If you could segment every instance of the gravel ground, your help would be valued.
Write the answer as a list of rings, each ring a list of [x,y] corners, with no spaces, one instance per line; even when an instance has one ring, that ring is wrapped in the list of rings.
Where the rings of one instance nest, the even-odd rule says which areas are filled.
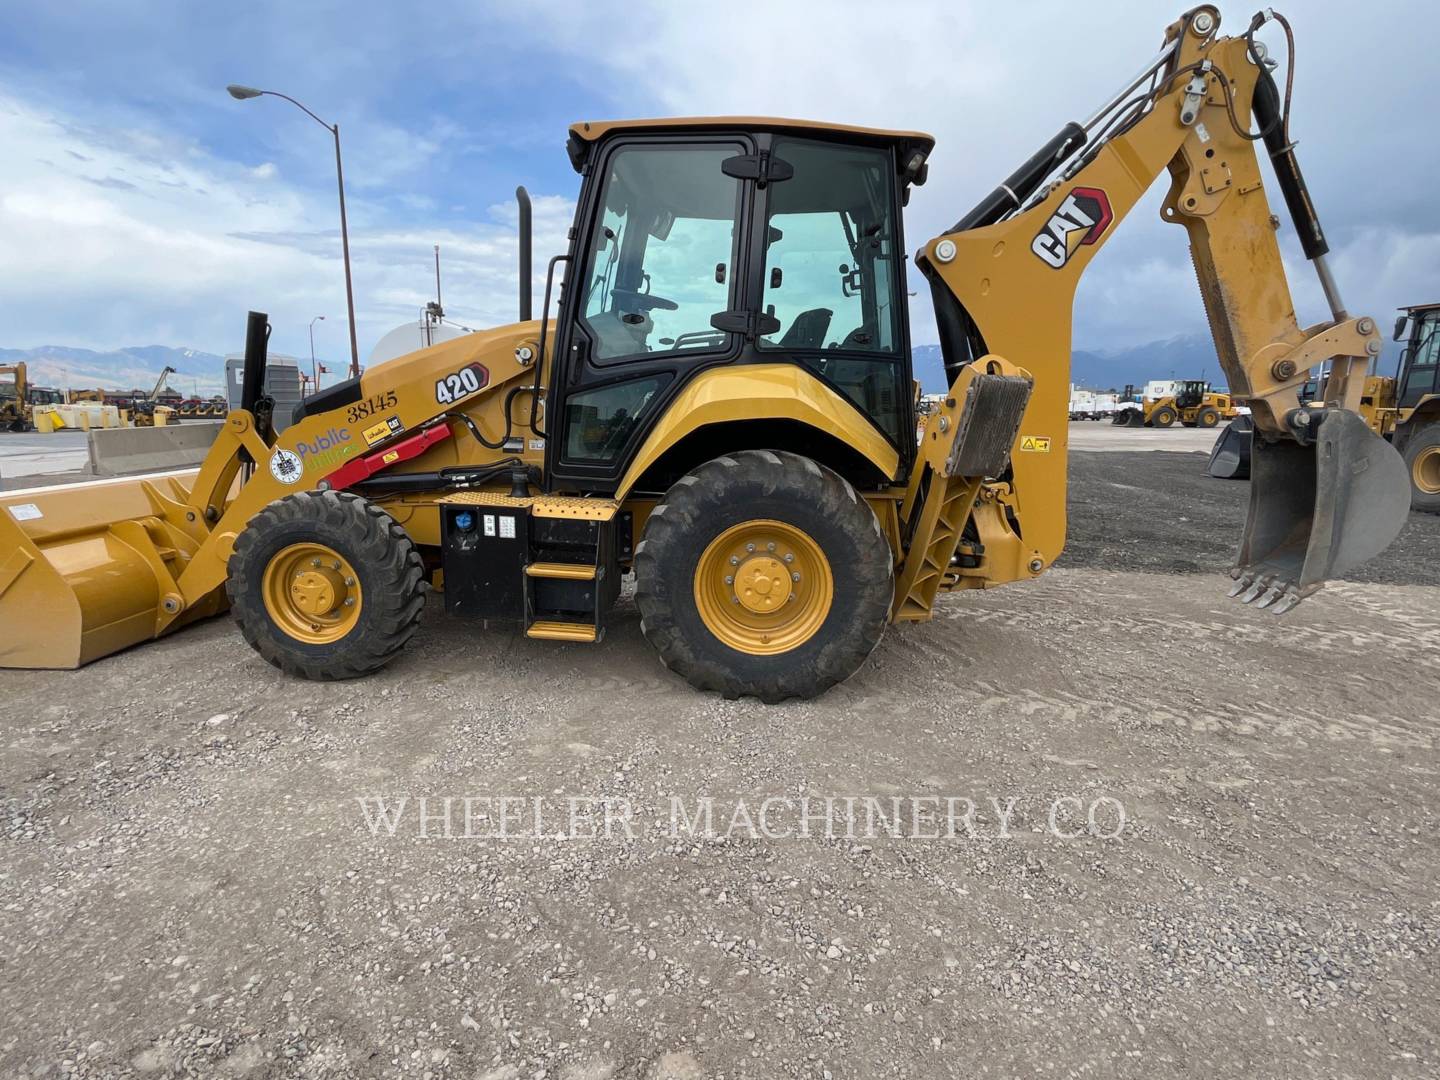
[[[818,701],[771,707],[695,694],[657,665],[627,604],[599,648],[487,634],[433,610],[405,656],[371,680],[321,686],[287,680],[261,662],[223,618],[73,673],[0,671],[0,1075],[560,1078],[1111,1076],[1435,1076],[1440,1069],[1440,999],[1435,685],[1440,677],[1440,589],[1341,582],[1280,619],[1224,598],[1225,579],[1205,571],[1235,523],[1206,500],[1193,529],[1167,525],[1177,575],[1134,572],[1119,526],[1178,514],[1107,516],[1107,540],[1086,539],[1095,494],[1115,495],[1089,458],[1104,459],[1129,486],[1169,492],[1167,454],[1145,453],[1153,478],[1117,454],[1078,455],[1070,564],[1029,585],[944,599],[935,622],[891,631],[861,674]],[[799,837],[794,813],[778,805],[769,837],[750,835],[764,799],[869,797],[906,835],[847,827],[840,811]],[[629,800],[631,829],[590,819],[564,840],[569,798]],[[459,799],[541,799],[543,829],[516,803],[507,838],[496,839],[497,804],[481,804],[465,839]],[[714,798],[709,835],[670,826],[672,797],[694,818],[701,796]],[[417,799],[455,798],[449,840],[437,816],[421,831]],[[953,830],[925,815],[949,798],[978,804]],[[372,830],[360,801],[384,796],[397,828]],[[1217,500],[1238,499],[1245,485],[1214,482]]]
[[[1069,528],[1066,550],[1057,566],[1188,574],[1226,571],[1233,564],[1250,496],[1248,482],[1210,478],[1203,473],[1209,457],[1191,453],[1152,451],[1070,454]],[[1440,515],[1413,513],[1394,544],[1381,557],[1352,571],[1346,579],[1359,582],[1440,585]]]

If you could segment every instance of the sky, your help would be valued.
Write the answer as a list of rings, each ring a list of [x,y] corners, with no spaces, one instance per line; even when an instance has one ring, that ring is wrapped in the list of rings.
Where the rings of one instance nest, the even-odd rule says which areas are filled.
[[[512,4],[403,5],[374,0],[200,4],[182,0],[47,4],[0,0],[0,346],[73,345],[97,349],[156,343],[226,353],[241,350],[247,308],[271,313],[273,351],[306,356],[312,318],[320,357],[341,363],[348,350],[331,135],[289,103],[273,98],[236,102],[223,89],[233,81],[288,93],[342,129],[361,361],[384,332],[415,318],[433,294],[433,245],[441,245],[445,307],[455,321],[478,328],[516,318],[515,185],[524,183],[536,203],[536,266],[563,249],[579,183],[562,148],[570,121],[646,115],[769,114],[932,131],[938,138],[927,185],[915,192],[905,217],[908,249],[945,229],[1066,121],[1084,119],[1155,52],[1180,3],[1095,3],[1084,10],[1057,2],[824,2],[531,0]],[[1292,133],[1334,251],[1333,265],[1350,309],[1388,321],[1396,306],[1440,298],[1440,217],[1433,192],[1440,156],[1430,120],[1440,83],[1427,34],[1395,33],[1429,8],[1385,0],[1364,5],[1315,0],[1293,10],[1298,49]],[[1076,347],[1121,348],[1205,329],[1183,231],[1158,221],[1162,181],[1108,242],[1083,281],[1076,305]],[[1287,238],[1302,325],[1328,316],[1313,276]],[[928,297],[911,272],[913,340],[936,340]],[[1253,9],[1234,7],[1222,29],[1238,34]]]

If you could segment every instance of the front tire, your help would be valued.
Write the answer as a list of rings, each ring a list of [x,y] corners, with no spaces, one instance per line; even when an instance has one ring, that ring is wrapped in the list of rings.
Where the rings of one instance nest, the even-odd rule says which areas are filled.
[[[1405,443],[1404,457],[1411,479],[1411,508],[1416,511],[1440,515],[1440,422],[1433,422],[1412,435]]]
[[[893,596],[893,554],[870,507],[843,478],[806,457],[784,452],[742,451],[707,462],[678,480],[651,514],[634,558],[642,632],[666,665],[699,689],[717,691],[729,699],[749,694],[771,704],[791,697],[813,698],[858,671],[884,633]]]
[[[1175,410],[1167,406],[1161,406],[1152,413],[1150,422],[1152,426],[1160,428],[1167,428],[1173,425],[1177,418]]]
[[[228,565],[227,591],[233,612],[244,637],[268,662],[289,674],[317,681],[363,677],[388,663],[414,634],[424,605],[425,586],[422,560],[406,532],[383,510],[355,494],[306,491],[275,501],[254,517],[238,539]]]

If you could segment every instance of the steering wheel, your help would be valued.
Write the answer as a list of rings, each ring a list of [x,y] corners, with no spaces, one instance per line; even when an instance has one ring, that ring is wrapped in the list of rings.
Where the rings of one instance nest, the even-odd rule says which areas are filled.
[[[611,291],[612,296],[624,301],[619,307],[644,311],[657,310],[678,310],[678,305],[675,301],[648,293],[643,293],[626,288],[614,287]]]

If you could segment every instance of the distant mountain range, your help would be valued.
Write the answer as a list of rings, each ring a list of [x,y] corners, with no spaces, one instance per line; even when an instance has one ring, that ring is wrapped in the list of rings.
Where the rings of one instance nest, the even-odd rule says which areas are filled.
[[[1078,386],[1097,390],[1122,389],[1128,384],[1142,386],[1151,379],[1206,378],[1218,384],[1224,383],[1212,341],[1208,334],[1180,334],[1172,338],[1120,349],[1094,350],[1074,349],[1071,360],[1071,380]],[[914,370],[926,393],[939,393],[947,388],[939,345],[926,345],[913,348]]]
[[[168,386],[186,397],[197,395],[205,397],[224,392],[224,357],[196,350],[151,345],[125,348],[104,352],[65,346],[42,346],[31,349],[0,349],[0,365],[25,362],[29,380],[36,385],[63,389],[152,390],[161,372],[168,365],[176,370],[167,379]]]
[[[125,348],[103,352],[65,346],[43,346],[28,350],[0,349],[0,365],[24,361],[29,366],[31,381],[39,385],[79,389],[97,387],[116,390],[142,389],[149,392],[165,365],[174,367],[177,373],[168,379],[175,390],[188,397],[198,392],[202,397],[224,392],[224,357],[196,350],[153,345]],[[1090,389],[1120,389],[1129,384],[1140,386],[1150,379],[1207,378],[1220,385],[1224,382],[1209,334],[1193,333],[1125,348],[1099,350],[1077,349],[1072,352],[1071,382]],[[914,370],[926,392],[937,393],[947,389],[939,345],[921,345],[913,349]]]

